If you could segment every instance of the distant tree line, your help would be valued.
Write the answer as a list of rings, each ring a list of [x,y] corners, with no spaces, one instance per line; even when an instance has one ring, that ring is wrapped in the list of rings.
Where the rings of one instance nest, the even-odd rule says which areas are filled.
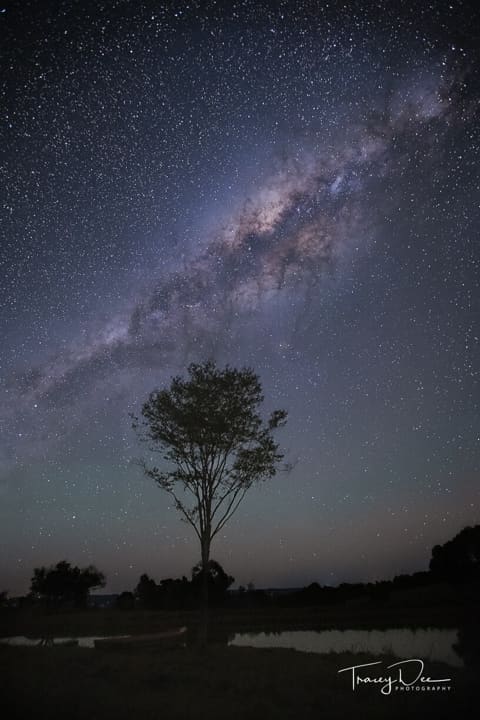
[[[398,575],[391,580],[366,583],[343,583],[336,587],[322,586],[316,582],[296,591],[280,592],[240,588],[235,594],[227,592],[233,580],[215,560],[210,563],[209,585],[212,604],[219,606],[227,604],[231,607],[299,606],[334,605],[347,603],[376,605],[381,606],[395,599],[395,594],[418,590],[412,597],[421,604],[423,588],[426,605],[432,603],[432,595],[428,593],[427,587],[441,583],[455,586],[465,584],[480,583],[480,525],[465,528],[451,540],[433,548],[429,571]],[[146,608],[178,609],[197,606],[201,583],[201,562],[193,568],[191,582],[184,578],[162,580],[158,585],[147,575],[142,575],[135,591],[137,599]]]
[[[417,600],[421,598],[421,591],[425,590],[425,604],[432,604],[436,599],[427,593],[430,585],[435,592],[435,587],[441,584],[462,593],[462,586],[477,594],[480,587],[480,525],[465,528],[452,539],[442,545],[436,545],[433,549],[428,571],[399,575],[392,580],[369,583],[343,583],[335,587],[321,585],[315,582],[301,589],[283,592],[256,590],[251,586],[230,592],[234,579],[214,560],[210,560],[207,579],[211,604],[217,607],[228,606],[232,608],[272,606],[311,606],[350,603],[381,605],[389,603],[396,593],[417,590]],[[21,604],[38,604],[54,608],[66,607],[83,608],[87,606],[90,590],[105,586],[105,575],[92,565],[85,568],[74,566],[64,560],[51,567],[35,568],[31,583],[31,591]],[[130,610],[136,606],[151,609],[167,610],[174,609],[194,609],[200,606],[203,584],[203,570],[200,562],[193,567],[190,580],[185,577],[163,579],[158,583],[146,574],[142,574],[134,591],[123,592],[117,599],[117,607]],[[0,607],[10,606],[6,590],[0,593]]]
[[[180,579],[164,579],[158,584],[146,574],[142,575],[135,591],[135,595],[143,607],[151,609],[184,609],[197,607],[201,600],[203,589],[203,566],[200,562],[192,568],[192,576],[190,581],[184,576]],[[218,607],[225,604],[228,598],[227,591],[234,581],[233,577],[227,574],[219,563],[210,559],[207,579],[210,605]]]

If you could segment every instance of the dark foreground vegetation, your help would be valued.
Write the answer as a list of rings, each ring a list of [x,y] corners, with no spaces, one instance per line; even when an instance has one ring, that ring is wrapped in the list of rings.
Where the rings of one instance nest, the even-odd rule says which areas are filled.
[[[318,655],[287,650],[266,650],[212,645],[206,650],[180,647],[155,651],[138,650],[110,652],[77,648],[0,648],[0,670],[2,681],[2,703],[6,718],[20,718],[86,720],[119,720],[137,718],[156,720],[195,719],[253,718],[281,720],[285,718],[305,719],[358,717],[379,718],[468,718],[474,715],[472,703],[476,675],[472,669],[454,669],[435,663],[427,664],[433,678],[452,678],[450,692],[394,692],[389,696],[382,695],[378,686],[363,686],[353,693],[350,684],[350,678],[337,672],[340,668],[380,660],[363,655],[339,654]],[[393,659],[382,658],[387,666]]]

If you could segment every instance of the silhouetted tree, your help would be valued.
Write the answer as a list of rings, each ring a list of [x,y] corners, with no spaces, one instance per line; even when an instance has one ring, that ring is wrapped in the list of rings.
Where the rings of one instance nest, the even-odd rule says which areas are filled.
[[[441,579],[452,582],[461,581],[480,581],[480,524],[473,527],[466,527],[451,540],[442,545],[437,545],[433,548],[430,563],[430,569],[433,575]]]
[[[34,569],[34,574],[31,580],[31,593],[50,604],[71,604],[77,607],[86,607],[87,600],[89,592],[92,588],[105,586],[105,576],[92,565],[80,570],[78,566],[73,567],[66,561],[62,561],[49,568],[42,567]]]
[[[184,609],[192,605],[192,589],[191,584],[185,576],[180,579],[172,579],[170,578],[162,580],[158,588],[159,594],[159,600],[160,606],[164,609]]]
[[[123,591],[118,597],[116,603],[117,608],[121,610],[133,610],[135,602],[134,594],[129,591]]]
[[[212,361],[201,364],[191,364],[188,369],[188,378],[174,377],[169,388],[152,392],[142,408],[143,421],[134,418],[134,427],[148,444],[152,452],[160,452],[163,462],[161,467],[142,464],[145,473],[173,498],[175,505],[187,523],[191,525],[200,542],[202,567],[208,568],[212,541],[239,506],[248,489],[257,481],[274,476],[282,456],[273,438],[273,431],[286,423],[286,411],[275,410],[265,423],[257,412],[264,399],[259,378],[251,369],[217,368]],[[206,635],[206,618],[208,602],[208,581],[205,572],[203,582],[204,631]]]
[[[154,580],[150,578],[146,573],[141,575],[138,585],[136,586],[135,593],[144,607],[150,609],[151,609],[157,606],[157,586]]]
[[[213,559],[209,561],[207,582],[208,586],[209,597],[214,604],[222,604],[226,598],[228,588],[234,583],[234,577],[227,574],[219,563]],[[192,568],[192,585],[194,589],[203,588],[204,576],[204,572],[202,562],[200,562]]]

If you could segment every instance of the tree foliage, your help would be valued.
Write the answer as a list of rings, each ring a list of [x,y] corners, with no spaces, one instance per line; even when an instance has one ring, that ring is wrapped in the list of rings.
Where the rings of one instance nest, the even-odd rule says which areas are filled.
[[[225,600],[227,596],[227,590],[234,582],[234,577],[227,574],[221,565],[215,560],[211,559],[208,564],[208,569],[207,580],[209,591],[209,597],[213,604],[222,604]],[[199,592],[203,583],[203,577],[204,571],[202,562],[198,562],[192,569],[192,586],[195,591]]]
[[[150,578],[147,574],[142,574],[138,583],[135,589],[135,593],[138,598],[144,607],[149,609],[156,606],[157,592],[157,586],[154,580]]]
[[[155,609],[188,609],[197,607],[202,594],[203,576],[202,562],[200,562],[192,568],[191,582],[185,576],[174,579],[170,578],[162,579],[158,584],[145,573],[141,576],[134,593],[144,608]],[[208,567],[208,575],[207,579],[210,603],[216,605],[224,604],[227,599],[227,591],[235,579],[226,573],[220,563],[210,559]]]
[[[82,569],[65,561],[61,561],[54,566],[35,568],[31,583],[31,593],[50,604],[60,605],[64,604],[85,608],[89,592],[92,588],[105,586],[105,576],[92,565]]]
[[[433,574],[442,579],[449,581],[467,581],[480,580],[480,524],[473,527],[466,527],[453,538],[442,545],[434,546],[430,563],[430,569]]]
[[[286,423],[286,411],[275,410],[265,423],[257,411],[264,399],[259,378],[251,369],[217,368],[212,361],[201,364],[191,364],[188,369],[188,378],[174,377],[169,388],[152,392],[142,408],[143,421],[134,418],[134,426],[153,452],[160,452],[163,462],[160,466],[141,462],[145,473],[172,496],[176,507],[198,536],[202,550],[202,563],[208,563],[210,544],[239,506],[247,491],[255,482],[274,476],[283,457],[273,438],[273,431]]]

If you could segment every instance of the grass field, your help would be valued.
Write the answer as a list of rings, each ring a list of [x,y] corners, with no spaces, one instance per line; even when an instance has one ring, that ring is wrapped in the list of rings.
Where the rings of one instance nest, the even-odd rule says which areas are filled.
[[[340,654],[318,655],[287,650],[265,650],[214,645],[205,650],[193,648],[175,648],[156,651],[138,650],[104,652],[79,648],[0,648],[0,669],[3,718],[18,718],[88,720],[119,720],[139,718],[143,720],[208,719],[307,719],[359,717],[371,719],[382,718],[467,718],[474,715],[472,692],[476,679],[471,670],[455,670],[433,663],[428,663],[428,671],[433,678],[452,677],[452,690],[446,693],[394,692],[389,696],[382,696],[378,686],[363,686],[352,692],[350,674],[337,674],[340,668],[379,659],[362,655]]]

